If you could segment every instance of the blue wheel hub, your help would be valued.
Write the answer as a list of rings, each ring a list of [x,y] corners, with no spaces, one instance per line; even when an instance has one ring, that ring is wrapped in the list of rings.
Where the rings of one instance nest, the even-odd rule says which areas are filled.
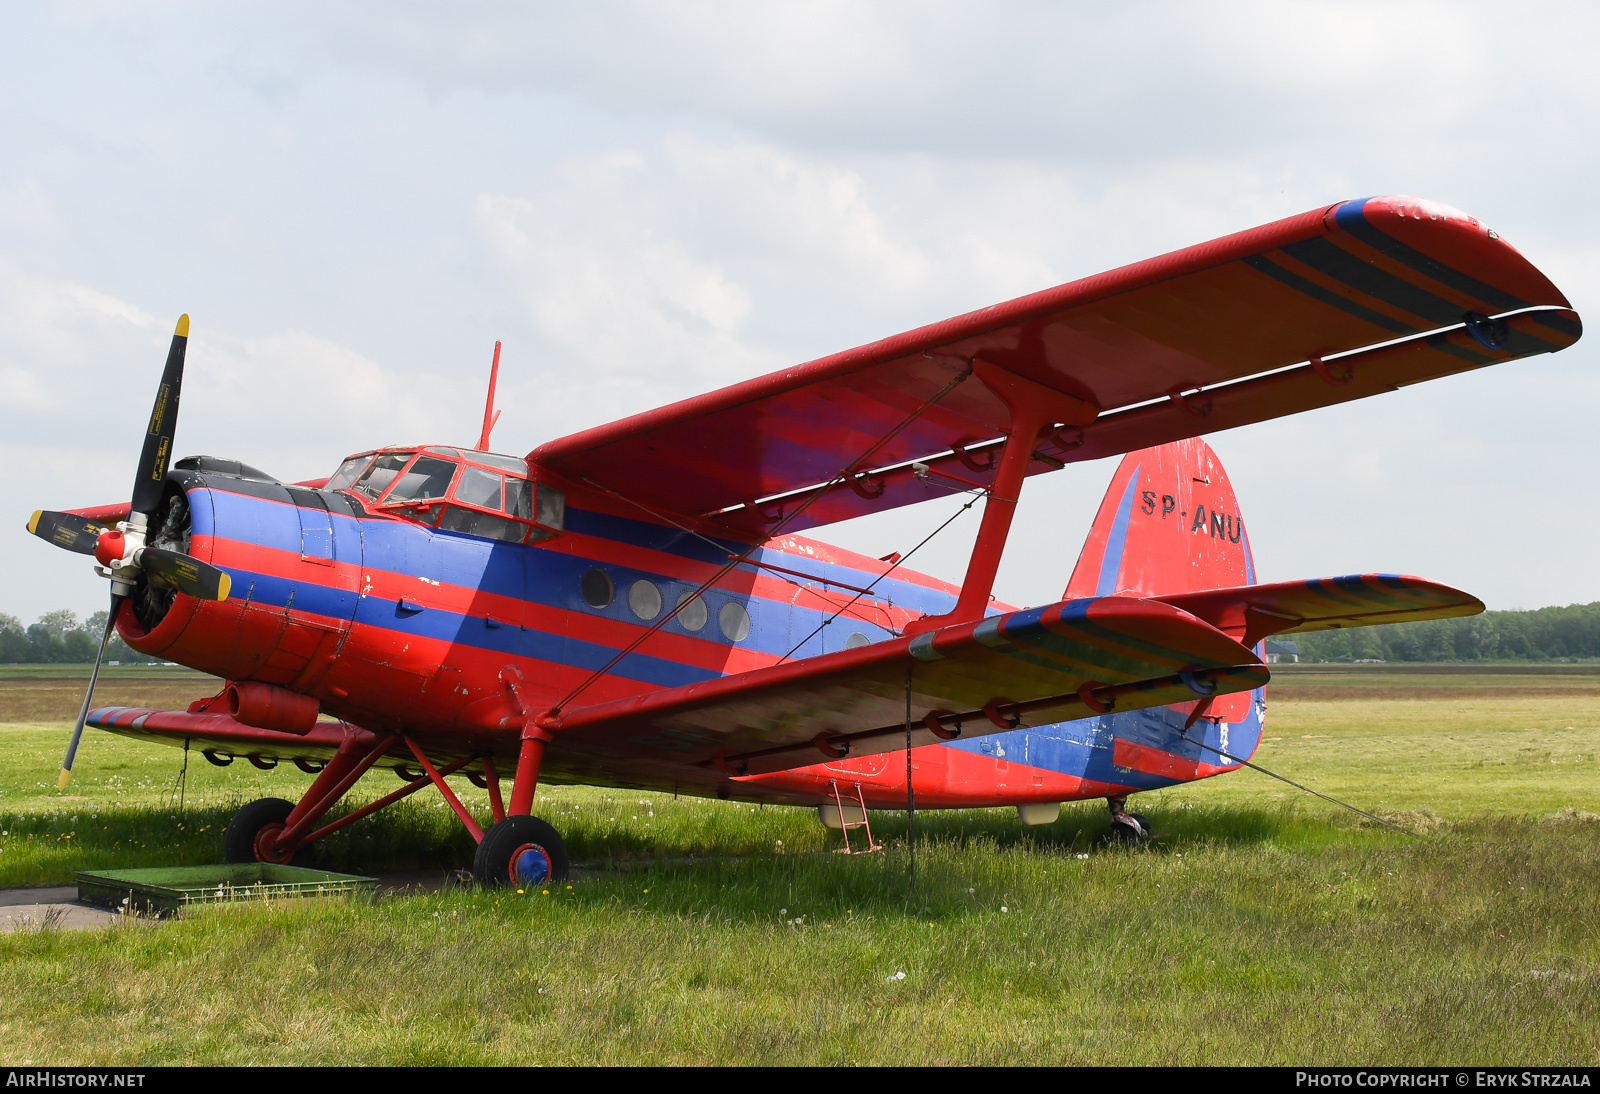
[[[552,865],[548,853],[541,847],[530,844],[517,848],[511,856],[509,873],[512,882],[519,885],[530,885],[545,882],[552,874]]]

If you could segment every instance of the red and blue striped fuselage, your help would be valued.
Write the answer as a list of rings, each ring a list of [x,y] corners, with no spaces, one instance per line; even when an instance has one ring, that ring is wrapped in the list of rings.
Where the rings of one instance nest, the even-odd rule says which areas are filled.
[[[280,685],[314,696],[326,713],[374,731],[402,731],[435,756],[517,755],[521,714],[502,672],[515,665],[536,701],[554,705],[750,545],[744,542],[683,531],[567,482],[563,529],[538,543],[505,542],[443,530],[401,514],[378,510],[355,495],[197,471],[174,471],[190,507],[190,554],[230,572],[233,592],[228,602],[198,602],[182,596],[149,632],[126,610],[118,625],[131,646],[224,678]],[[580,703],[604,702],[878,641],[897,634],[912,618],[949,611],[959,590],[943,582],[798,536],[781,536],[755,552],[584,689]],[[1159,707],[1001,732],[912,749],[913,788],[919,806],[939,808],[1007,805],[1115,796],[1232,770],[1214,748],[1249,757],[1260,739],[1263,702],[1258,690],[1230,722],[1203,720],[1184,736],[1185,710]],[[795,803],[832,802],[834,783],[859,789],[868,806],[895,807],[906,800],[906,753],[840,759],[769,775],[736,776],[707,768],[700,783],[663,773],[648,760],[596,762],[558,732],[545,754],[541,779]]]

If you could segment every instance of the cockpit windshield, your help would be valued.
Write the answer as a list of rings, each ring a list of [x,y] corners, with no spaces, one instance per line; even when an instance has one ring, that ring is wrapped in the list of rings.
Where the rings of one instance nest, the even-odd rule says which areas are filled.
[[[325,485],[325,489],[332,490],[348,489],[372,460],[372,456],[368,454],[346,459]]]
[[[443,498],[447,492],[458,465],[452,461],[433,456],[423,455],[409,468],[384,500],[386,504],[400,502],[420,501]]]
[[[510,542],[533,543],[550,538],[564,529],[565,494],[537,482],[526,459],[431,445],[418,450],[369,453],[347,458],[325,485],[327,489],[349,491],[381,504],[386,511],[440,529]]]
[[[355,482],[353,489],[375,501],[392,482],[396,476],[412,457],[413,453],[407,452],[385,453],[378,457],[360,478]]]

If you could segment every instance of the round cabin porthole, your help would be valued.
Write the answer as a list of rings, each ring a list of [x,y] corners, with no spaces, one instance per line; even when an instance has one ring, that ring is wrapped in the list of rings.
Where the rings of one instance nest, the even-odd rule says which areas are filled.
[[[592,608],[603,609],[610,604],[615,594],[613,582],[605,572],[597,568],[591,568],[583,574],[580,583],[581,592],[584,599]]]
[[[661,611],[662,603],[659,591],[651,581],[641,579],[631,586],[628,596],[629,607],[636,616],[643,620],[654,619]]]
[[[704,599],[696,595],[690,600],[690,594],[686,593],[680,596],[678,603],[682,606],[675,618],[688,632],[699,632],[708,622],[708,610]]]
[[[737,642],[744,640],[750,633],[750,618],[743,606],[735,601],[728,601],[719,612],[719,626],[724,636],[730,641]]]
[[[859,648],[869,645],[870,641],[867,636],[859,632],[855,632],[850,635],[845,643],[845,648],[850,649]]]

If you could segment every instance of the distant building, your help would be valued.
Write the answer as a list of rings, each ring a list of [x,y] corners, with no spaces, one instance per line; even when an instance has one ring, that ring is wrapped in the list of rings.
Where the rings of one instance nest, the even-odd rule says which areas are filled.
[[[1285,661],[1297,664],[1299,660],[1297,643],[1290,641],[1278,641],[1269,639],[1264,642],[1266,663],[1273,664]]]

